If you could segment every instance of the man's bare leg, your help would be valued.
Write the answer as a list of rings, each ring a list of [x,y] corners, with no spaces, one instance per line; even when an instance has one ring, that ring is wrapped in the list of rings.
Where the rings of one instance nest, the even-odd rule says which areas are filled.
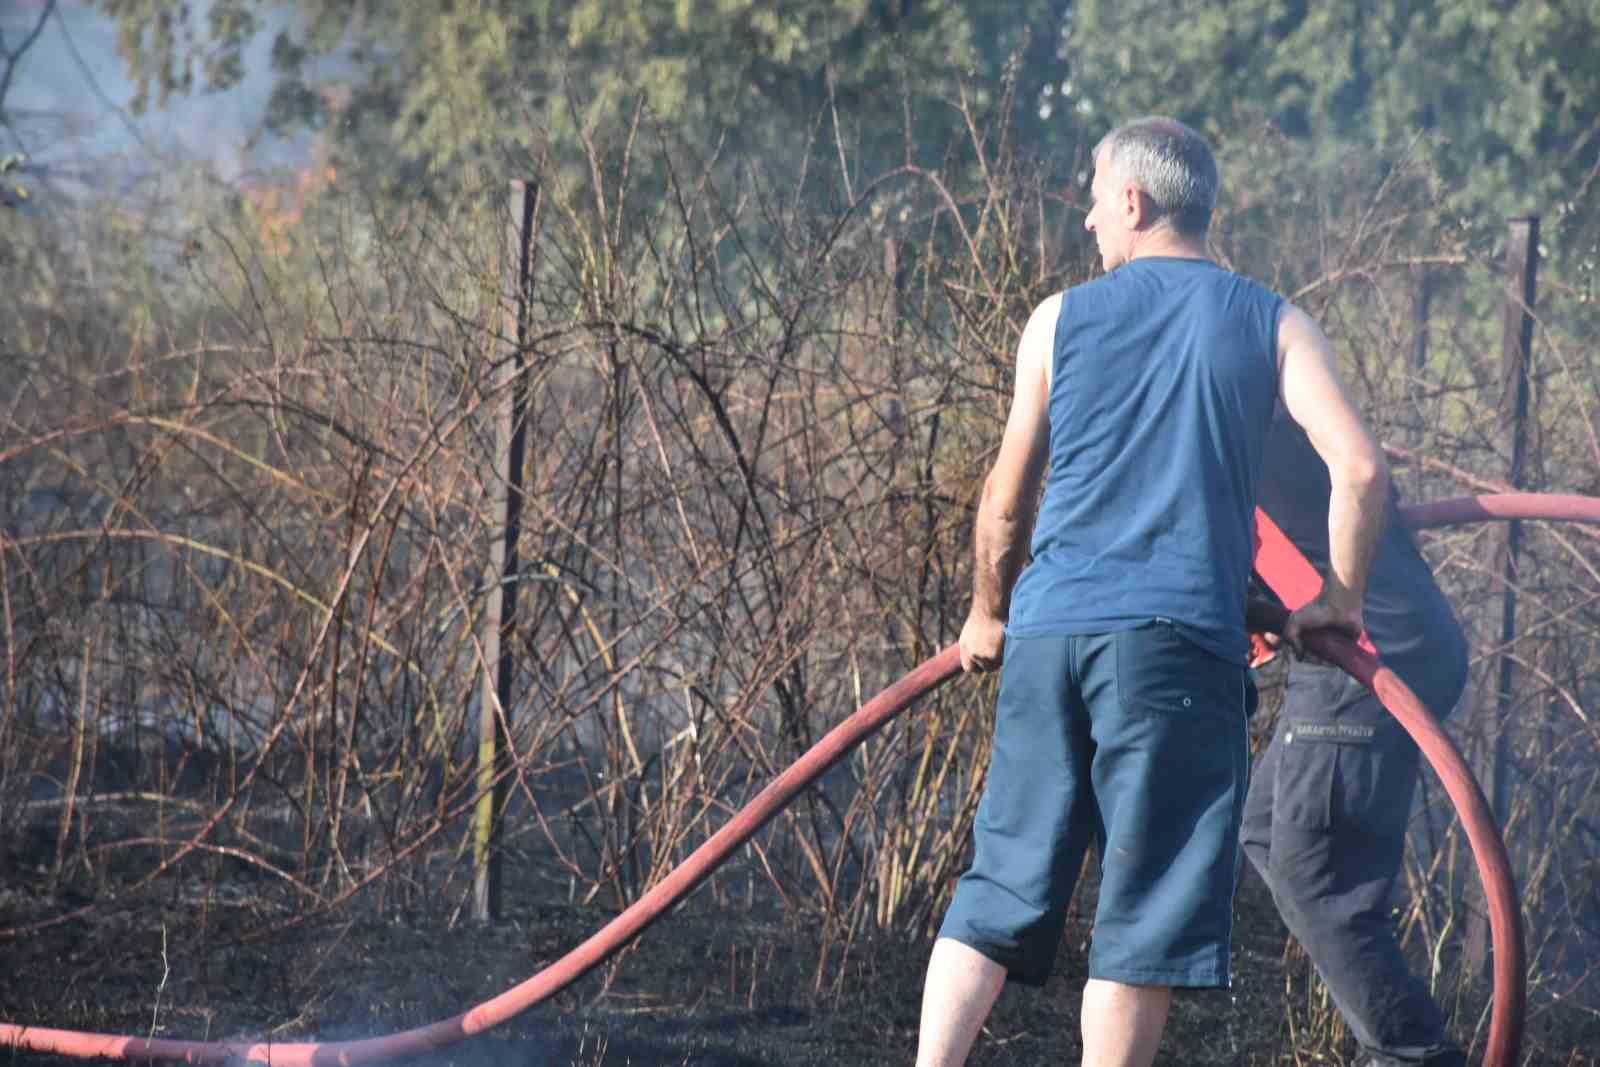
[[[1081,1019],[1084,1047],[1083,1067],[1151,1067],[1161,1038],[1171,1002],[1171,988],[1164,986],[1138,986],[1091,978],[1085,986]]]
[[[961,1067],[1005,980],[1007,969],[964,943],[948,938],[939,938],[933,948],[925,981],[916,1067]]]

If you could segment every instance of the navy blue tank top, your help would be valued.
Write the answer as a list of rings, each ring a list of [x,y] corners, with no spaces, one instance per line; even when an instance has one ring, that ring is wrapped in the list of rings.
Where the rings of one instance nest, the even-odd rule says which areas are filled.
[[[1049,405],[1050,434],[1049,468],[1031,547],[1033,556],[1013,591],[1007,630],[1019,636],[1109,632],[1169,619],[1197,643],[1231,662],[1247,662],[1244,610],[1253,553],[1254,514],[1263,448],[1277,399],[1276,331],[1283,299],[1259,284],[1206,260],[1143,256],[1064,293],[1056,331]]]

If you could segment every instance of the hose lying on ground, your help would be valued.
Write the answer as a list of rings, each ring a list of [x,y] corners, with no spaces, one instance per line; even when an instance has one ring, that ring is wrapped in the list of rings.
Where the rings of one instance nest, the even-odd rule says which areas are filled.
[[[227,1042],[154,1039],[0,1023],[0,1046],[75,1057],[171,1061],[219,1064],[239,1060],[291,1067],[374,1063],[420,1055],[493,1028],[560,991],[625,945],[699,884],[809,784],[913,702],[960,672],[959,649],[953,644],[929,658],[840,723],[640,899],[571,951],[522,983],[458,1015],[421,1027],[368,1039],[333,1042]],[[1520,1042],[1525,1002],[1525,959],[1519,908],[1506,852],[1480,790],[1452,742],[1411,691],[1371,653],[1333,634],[1310,634],[1306,646],[1368,685],[1416,740],[1461,815],[1486,890],[1494,955],[1494,998],[1484,1067],[1514,1067]],[[1500,494],[1435,502],[1406,509],[1406,518],[1418,528],[1489,519],[1540,518],[1600,523],[1600,498],[1530,494]],[[1250,621],[1252,628],[1278,631],[1287,612],[1260,605]],[[1279,578],[1286,558],[1263,563]]]

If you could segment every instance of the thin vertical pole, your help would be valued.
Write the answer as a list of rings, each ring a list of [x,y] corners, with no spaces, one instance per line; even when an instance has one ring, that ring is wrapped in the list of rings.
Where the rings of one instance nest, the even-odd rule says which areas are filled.
[[[1420,400],[1424,385],[1428,355],[1430,307],[1434,288],[1434,277],[1427,263],[1413,264],[1411,272],[1413,289],[1411,350],[1408,367],[1404,376],[1410,401],[1406,414],[1407,446],[1414,450],[1422,450],[1426,439],[1426,421]],[[1412,464],[1412,490],[1420,490],[1425,473],[1422,464]]]
[[[1499,448],[1507,458],[1506,481],[1513,489],[1521,489],[1525,474],[1529,399],[1529,366],[1534,322],[1532,312],[1536,296],[1539,219],[1535,216],[1510,219],[1504,269],[1507,292],[1503,321],[1501,389],[1498,424]],[[1515,665],[1508,648],[1515,636],[1517,568],[1520,543],[1520,521],[1506,523],[1494,547],[1493,573],[1500,575],[1504,582],[1499,654],[1494,669],[1498,729],[1493,784],[1493,810],[1503,825],[1509,806],[1507,725],[1510,721]]]
[[[1521,488],[1525,473],[1529,400],[1529,364],[1534,324],[1532,311],[1536,296],[1539,220],[1536,216],[1509,219],[1504,268],[1505,298],[1502,334],[1502,354],[1497,425],[1497,447],[1505,458],[1505,482],[1513,489]],[[1509,652],[1516,633],[1517,583],[1520,523],[1514,520],[1491,532],[1488,566],[1503,584],[1498,650],[1487,667],[1486,681],[1493,686],[1491,794],[1490,803],[1497,821],[1504,827],[1510,807],[1511,728],[1516,664]],[[1465,952],[1469,968],[1482,972],[1488,963],[1488,923],[1475,907],[1469,916]]]
[[[1428,330],[1434,285],[1434,275],[1426,263],[1418,263],[1411,268],[1414,289],[1413,300],[1411,353],[1411,370],[1419,374],[1425,371],[1428,357]]]
[[[503,533],[490,543],[489,587],[484,614],[482,640],[484,663],[480,704],[477,779],[481,796],[473,813],[474,871],[473,917],[480,921],[496,920],[501,914],[502,862],[498,847],[501,820],[509,790],[502,772],[507,766],[515,657],[511,647],[516,618],[520,522],[525,444],[527,315],[531,288],[533,235],[539,195],[537,183],[519,180],[512,183],[507,207],[505,237],[505,334],[513,343],[491,372],[496,463],[503,464],[491,480],[494,508]]]

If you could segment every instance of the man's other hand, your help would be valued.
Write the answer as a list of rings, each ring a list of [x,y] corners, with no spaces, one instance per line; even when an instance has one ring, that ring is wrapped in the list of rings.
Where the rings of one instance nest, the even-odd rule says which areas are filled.
[[[960,636],[959,645],[962,669],[968,673],[981,673],[995,670],[1001,665],[1005,640],[1005,620],[975,613],[968,615]]]
[[[1347,595],[1336,597],[1330,593],[1329,586],[1325,585],[1323,591],[1315,598],[1290,614],[1283,631],[1283,639],[1299,656],[1305,656],[1304,637],[1309,631],[1332,630],[1353,640],[1360,637],[1363,628],[1361,600]]]

